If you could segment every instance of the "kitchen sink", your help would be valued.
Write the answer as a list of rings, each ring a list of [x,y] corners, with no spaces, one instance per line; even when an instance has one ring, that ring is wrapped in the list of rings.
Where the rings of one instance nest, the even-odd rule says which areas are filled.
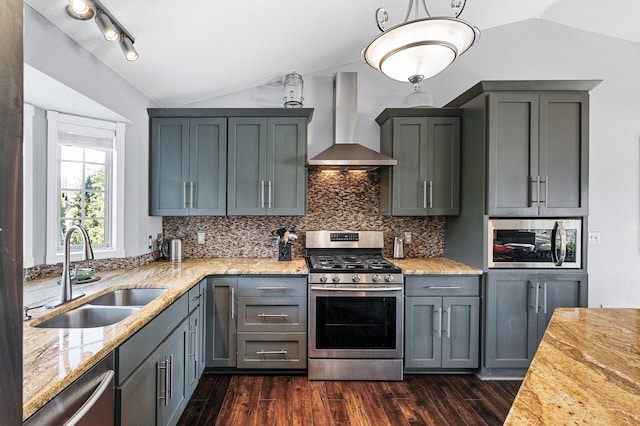
[[[102,327],[114,324],[126,318],[137,311],[139,307],[117,307],[82,305],[82,306],[60,314],[35,326],[37,328],[81,328]]]
[[[104,294],[88,302],[90,305],[111,306],[143,306],[150,302],[167,291],[167,289],[155,288],[133,288],[129,289],[125,289],[115,290]]]

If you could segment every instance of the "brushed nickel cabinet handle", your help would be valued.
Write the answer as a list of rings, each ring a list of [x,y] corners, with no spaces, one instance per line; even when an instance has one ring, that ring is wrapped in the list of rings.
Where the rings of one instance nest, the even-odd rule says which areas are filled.
[[[290,315],[282,313],[280,314],[267,314],[263,313],[261,314],[257,314],[257,317],[262,318],[286,318]]]
[[[433,208],[433,181],[429,181],[428,185],[429,189],[429,208]]]
[[[268,182],[268,208],[271,209],[272,207],[272,183],[270,179]]]
[[[257,355],[270,355],[275,354],[280,355],[284,355],[288,354],[288,351],[284,350],[280,350],[268,351],[261,350],[256,352]]]
[[[423,181],[423,208],[426,209],[427,207],[427,181]]]

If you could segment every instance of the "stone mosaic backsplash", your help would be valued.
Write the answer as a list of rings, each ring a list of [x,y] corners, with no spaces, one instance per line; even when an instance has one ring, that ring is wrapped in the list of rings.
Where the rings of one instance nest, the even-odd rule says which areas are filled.
[[[405,257],[427,258],[444,256],[444,217],[400,217],[382,216],[379,209],[380,189],[379,173],[375,171],[364,173],[325,173],[309,168],[307,203],[307,216],[218,216],[163,217],[163,238],[182,237],[184,244],[184,253],[187,258],[234,257],[277,257],[277,246],[271,235],[272,231],[283,227],[296,229],[299,238],[293,245],[293,257],[304,257],[305,235],[306,230],[383,230],[385,242],[384,255],[392,256],[392,245],[394,236],[403,236],[404,232],[411,232],[413,243],[405,246]],[[205,244],[197,245],[197,232],[205,232]]]

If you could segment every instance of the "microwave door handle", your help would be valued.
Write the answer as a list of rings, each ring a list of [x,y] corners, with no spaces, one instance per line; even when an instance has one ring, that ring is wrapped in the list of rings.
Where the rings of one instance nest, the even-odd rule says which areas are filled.
[[[551,250],[552,260],[555,266],[561,266],[563,263],[566,256],[566,231],[561,221],[556,221],[553,228],[552,232],[551,245]],[[558,233],[560,233],[560,242],[559,255],[558,252],[557,241]]]

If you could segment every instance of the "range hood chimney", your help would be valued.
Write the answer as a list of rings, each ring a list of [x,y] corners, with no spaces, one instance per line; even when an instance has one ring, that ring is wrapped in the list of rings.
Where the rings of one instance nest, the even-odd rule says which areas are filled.
[[[340,72],[335,75],[334,86],[334,144],[313,158],[309,160],[309,166],[317,166],[322,170],[372,170],[377,168],[397,165],[397,160],[361,145],[355,142],[357,111],[357,72]]]

